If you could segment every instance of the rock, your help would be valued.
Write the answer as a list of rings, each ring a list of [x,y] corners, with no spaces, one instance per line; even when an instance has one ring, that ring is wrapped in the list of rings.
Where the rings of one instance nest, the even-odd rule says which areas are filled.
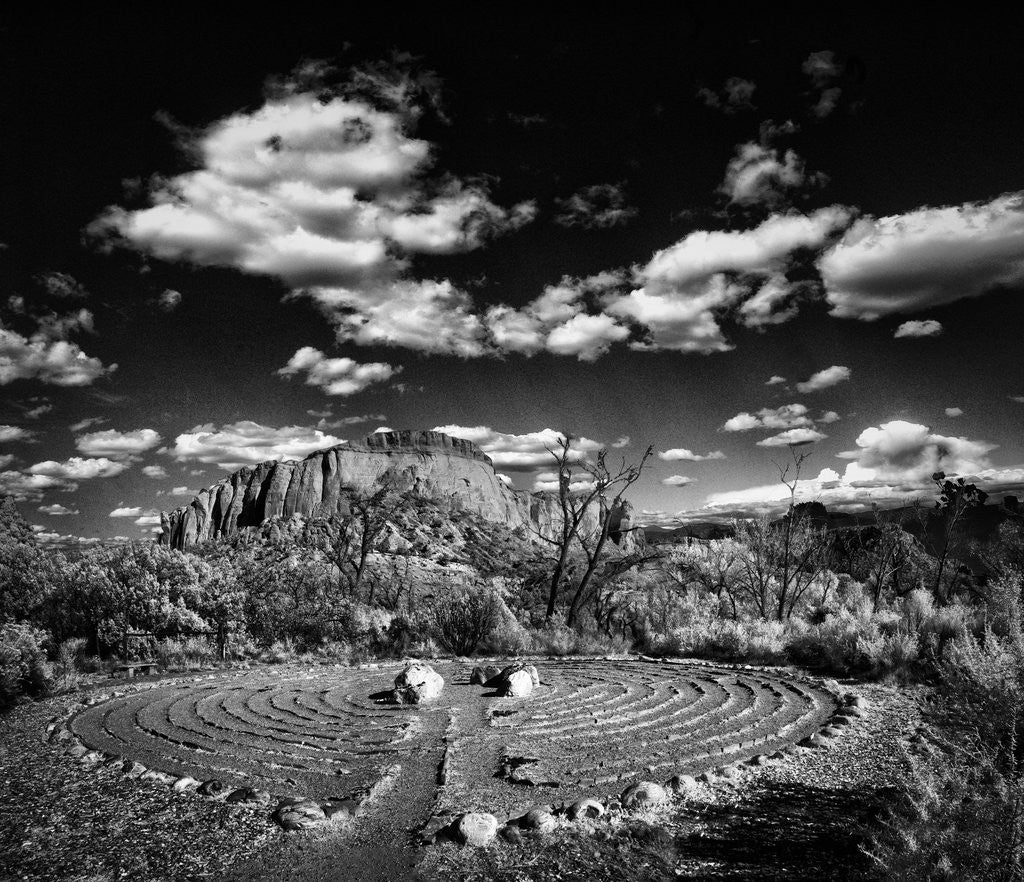
[[[172,788],[175,792],[185,792],[194,790],[199,787],[201,782],[194,778],[189,776],[184,776],[179,778],[173,783]]]
[[[864,710],[868,707],[868,702],[864,698],[853,693],[849,693],[844,698],[844,705],[848,708],[852,707]]]
[[[318,826],[326,823],[327,817],[320,805],[310,800],[302,800],[296,801],[288,800],[282,802],[273,814],[274,820],[284,829],[290,831],[296,831]]]
[[[528,696],[532,693],[534,686],[534,682],[527,670],[518,670],[511,673],[504,684],[499,690],[501,695],[505,697],[520,698]]]
[[[394,679],[395,687],[393,691],[394,703],[403,704],[423,704],[436,700],[441,694],[444,684],[444,679],[428,665],[421,662],[415,662],[406,666],[400,674]]]
[[[146,770],[145,766],[137,762],[127,758],[123,763],[122,770],[127,777],[132,778],[139,778]]]
[[[140,776],[140,780],[147,780],[162,784],[172,785],[176,780],[173,776],[161,771],[153,769],[148,769]]]
[[[485,675],[484,668],[480,666],[476,666],[472,670],[469,681],[471,685],[483,685],[486,681],[487,677]]]
[[[231,789],[226,783],[213,779],[204,782],[197,788],[197,792],[201,795],[214,800],[220,800],[226,798]]]
[[[243,787],[232,790],[227,796],[225,802],[231,804],[269,804],[270,800],[270,794],[266,791],[259,791],[249,787]]]
[[[830,738],[834,738],[841,735],[841,730],[835,727],[831,726],[827,726],[820,731],[820,733],[823,737]]]
[[[599,800],[592,798],[580,798],[570,805],[567,811],[567,817],[574,821],[583,818],[597,818],[602,816],[605,812],[604,806]]]
[[[508,824],[501,828],[499,832],[502,838],[511,843],[515,844],[519,844],[523,842],[523,835],[520,828],[512,824]]]
[[[530,810],[519,819],[519,826],[525,829],[536,830],[542,833],[548,833],[555,829],[557,822],[555,818],[551,813],[544,809],[536,808]]]
[[[187,505],[161,515],[161,544],[180,549],[237,533],[248,525],[281,522],[318,513],[327,517],[349,513],[349,493],[374,493],[387,483],[399,492],[413,491],[430,499],[447,502],[452,508],[474,513],[485,519],[553,537],[560,531],[561,513],[557,493],[531,494],[517,491],[499,478],[489,457],[475,443],[432,431],[377,432],[359,443],[344,443],[309,455],[301,462],[266,462],[241,468],[195,496]],[[609,539],[623,551],[638,551],[643,545],[643,531],[633,530],[634,512],[626,501],[612,509]],[[594,532],[600,511],[596,501],[584,515],[581,532]]]
[[[350,821],[359,816],[362,812],[360,803],[354,799],[337,799],[335,800],[330,800],[322,806],[327,818],[337,823],[342,823]]]
[[[81,742],[77,742],[70,744],[66,751],[67,755],[75,759],[80,759],[86,755],[89,751]]]
[[[624,808],[637,808],[664,803],[669,800],[669,796],[665,789],[657,783],[644,781],[630,786],[621,794],[620,801]]]
[[[455,834],[459,841],[467,846],[482,847],[493,841],[497,833],[498,825],[497,819],[492,815],[488,813],[473,812],[462,815],[455,823]]]
[[[101,763],[103,760],[103,754],[97,751],[88,751],[79,758],[79,762],[83,765],[95,765]]]
[[[531,678],[534,689],[540,685],[540,681],[539,674],[536,667],[532,665],[526,667],[526,669],[529,674]]]
[[[698,784],[697,780],[693,776],[687,775],[677,775],[672,777],[668,783],[669,788],[674,792],[678,794],[684,794],[696,788]]]

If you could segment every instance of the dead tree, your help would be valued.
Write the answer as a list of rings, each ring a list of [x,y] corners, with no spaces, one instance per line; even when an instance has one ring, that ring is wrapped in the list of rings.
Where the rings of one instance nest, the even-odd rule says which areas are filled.
[[[612,516],[620,510],[625,493],[640,477],[647,461],[653,454],[653,447],[649,446],[638,463],[627,464],[624,457],[617,468],[608,467],[606,450],[597,451],[596,462],[588,462],[573,455],[571,435],[562,435],[556,449],[548,449],[555,461],[558,484],[558,501],[561,521],[557,537],[541,537],[556,548],[545,617],[550,620],[554,614],[557,598],[574,546],[581,547],[585,557],[585,566],[572,598],[566,620],[568,626],[574,624],[582,602],[600,561],[612,528]],[[585,530],[585,521],[595,506],[597,521],[596,530]]]

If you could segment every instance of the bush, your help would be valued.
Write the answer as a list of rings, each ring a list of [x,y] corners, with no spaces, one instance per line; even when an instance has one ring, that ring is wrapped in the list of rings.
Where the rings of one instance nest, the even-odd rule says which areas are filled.
[[[25,623],[11,623],[0,628],[0,707],[11,705],[23,696],[36,696],[44,694],[52,687],[53,673],[43,648],[47,638],[45,633]]]
[[[453,587],[434,601],[430,611],[431,619],[441,644],[455,655],[468,656],[490,635],[499,621],[500,599],[492,589],[483,586]]]
[[[213,666],[217,660],[217,651],[216,646],[206,639],[197,637],[191,637],[183,639],[167,639],[157,642],[155,656],[161,668],[167,670],[189,670]]]
[[[78,687],[81,669],[81,661],[86,643],[83,638],[71,638],[61,642],[59,647],[54,665],[54,690],[64,692],[71,691]]]
[[[586,655],[607,655],[624,654],[629,651],[628,645],[621,639],[594,632],[587,632],[571,628],[561,623],[552,623],[530,633],[532,644],[532,651],[536,653],[557,656]]]

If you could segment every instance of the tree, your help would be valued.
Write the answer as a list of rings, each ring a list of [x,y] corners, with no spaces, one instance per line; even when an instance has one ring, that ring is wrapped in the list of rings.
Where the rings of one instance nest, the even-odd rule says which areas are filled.
[[[557,537],[540,536],[556,548],[549,589],[546,616],[549,621],[554,615],[558,594],[566,575],[572,552],[577,547],[583,551],[585,562],[571,601],[566,620],[570,626],[574,623],[614,526],[619,526],[624,494],[640,477],[647,461],[653,453],[653,447],[649,446],[638,463],[627,464],[624,458],[618,468],[609,467],[605,448],[598,451],[595,462],[588,462],[575,454],[572,448],[572,436],[565,434],[560,436],[557,449],[548,449],[555,461],[558,484],[558,501],[560,520]],[[587,521],[591,516],[597,520],[594,528],[588,528]]]
[[[961,523],[969,510],[984,504],[988,495],[975,485],[966,483],[965,479],[961,477],[953,481],[947,479],[944,472],[933,473],[932,478],[940,494],[934,508],[934,518],[941,523],[937,552],[938,562],[933,592],[940,603],[946,603],[949,599],[942,586],[943,577],[950,554],[954,547]]]

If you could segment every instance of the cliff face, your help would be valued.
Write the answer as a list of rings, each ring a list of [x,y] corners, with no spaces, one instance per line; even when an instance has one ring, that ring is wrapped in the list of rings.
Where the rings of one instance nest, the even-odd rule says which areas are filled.
[[[560,523],[557,498],[518,492],[497,477],[490,459],[474,443],[429,430],[376,433],[361,443],[345,444],[312,454],[300,462],[268,462],[240,469],[197,495],[189,504],[161,516],[163,544],[179,549],[260,525],[269,518],[347,515],[350,494],[372,492],[386,484],[401,492],[414,492],[513,528],[525,527],[553,536]],[[623,512],[613,513],[613,530],[619,529],[618,520],[628,525],[629,509],[626,505]],[[625,534],[623,545],[633,547],[639,533]],[[590,520],[596,524],[596,510]]]

